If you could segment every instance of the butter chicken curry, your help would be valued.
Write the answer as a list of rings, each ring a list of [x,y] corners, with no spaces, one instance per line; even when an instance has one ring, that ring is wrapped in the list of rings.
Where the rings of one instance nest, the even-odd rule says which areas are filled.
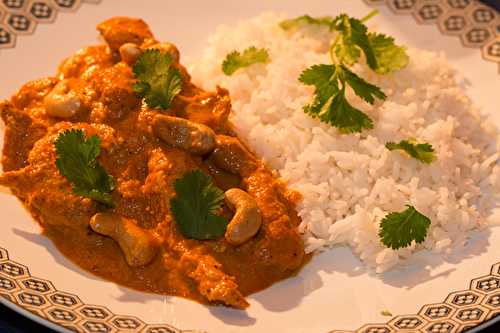
[[[206,92],[191,83],[189,74],[179,62],[179,52],[173,44],[157,42],[143,20],[116,17],[102,23],[97,27],[107,44],[82,49],[61,64],[56,77],[44,78],[27,83],[10,100],[0,103],[1,116],[6,125],[2,161],[4,173],[0,177],[0,184],[9,187],[41,225],[43,231],[67,257],[86,270],[122,285],[148,292],[185,297],[205,303],[216,303],[242,309],[248,306],[245,296],[292,275],[301,267],[305,260],[303,243],[297,229],[299,222],[293,203],[298,196],[287,189],[272,172],[245,147],[233,132],[228,118],[231,108],[228,92],[220,87],[214,92]]]

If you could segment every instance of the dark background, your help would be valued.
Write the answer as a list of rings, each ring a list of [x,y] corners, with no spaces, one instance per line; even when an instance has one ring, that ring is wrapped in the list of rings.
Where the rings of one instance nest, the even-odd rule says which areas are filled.
[[[0,333],[30,333],[34,332],[39,333],[53,333],[54,331],[45,328],[39,325],[9,309],[2,305],[0,305]],[[500,321],[494,325],[480,332],[484,333],[500,333]],[[493,7],[500,12],[500,0],[483,0],[483,2]]]
[[[482,2],[489,5],[493,7],[498,11],[500,11],[500,0],[482,0]]]

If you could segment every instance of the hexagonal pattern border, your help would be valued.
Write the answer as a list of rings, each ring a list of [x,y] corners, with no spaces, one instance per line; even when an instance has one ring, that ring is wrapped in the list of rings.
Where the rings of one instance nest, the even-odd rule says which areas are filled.
[[[38,24],[52,23],[56,18],[58,12],[74,12],[84,3],[97,4],[103,0],[0,0],[0,49],[15,48],[19,36],[28,35],[33,34]]]
[[[146,324],[140,319],[133,316],[115,314],[104,306],[86,304],[76,295],[66,292],[57,290],[51,281],[32,276],[27,267],[10,259],[8,251],[0,247],[0,297],[20,307],[45,320],[79,333],[104,333],[127,332],[154,333],[201,333],[201,331],[181,330],[166,324]],[[497,298],[492,298],[490,302],[486,304],[484,308],[495,307],[498,302]]]
[[[454,333],[463,332],[495,317],[500,315],[500,262],[492,267],[491,274],[472,280],[468,290],[451,293],[443,303],[424,305],[417,315],[409,315],[397,316],[385,324],[368,324],[352,332],[361,333],[389,333],[402,331],[406,332],[437,333]],[[443,35],[459,36],[462,46],[472,48],[480,48],[483,59],[487,61],[496,62],[500,71],[500,13],[476,0],[363,0],[366,4],[378,6],[386,5],[394,13],[400,15],[412,15],[418,24],[436,24]],[[329,333],[352,333],[349,331],[342,331],[334,330]]]
[[[0,247],[0,296],[9,301],[54,324],[63,326],[72,331],[86,333],[130,332],[153,333],[195,333],[195,331],[183,331],[166,324],[147,324],[135,317],[112,314],[106,307],[84,304],[78,296],[57,290],[50,281],[31,276],[28,268],[9,259],[8,251]],[[462,332],[500,315],[500,262],[492,266],[490,274],[472,280],[467,290],[450,293],[443,303],[424,305],[418,314],[397,316],[384,324],[369,324],[351,332],[362,333],[389,333],[401,331],[428,333],[454,333]],[[484,59],[498,63],[500,70],[500,15],[494,10],[474,0],[363,0],[370,5],[387,5],[395,14],[412,15],[419,24],[436,24],[444,35],[458,36],[465,47],[480,48]],[[59,11],[68,12],[76,11],[82,3],[98,3],[102,0],[0,0],[0,48],[15,48],[17,36],[30,35],[35,31],[37,24],[50,23],[54,21]],[[344,333],[349,331],[338,331],[334,330],[330,333]]]
[[[355,331],[342,331],[334,330],[329,333],[393,333],[397,332],[428,333],[461,333],[495,317],[500,315],[500,263],[493,265],[488,275],[482,276],[471,280],[467,289],[461,291],[451,292],[442,303],[430,304],[424,305],[416,315],[401,315],[393,318],[385,324],[369,324],[362,327]]]
[[[102,333],[125,332],[156,333],[201,333],[201,331],[184,331],[166,324],[146,324],[141,319],[127,315],[118,315],[103,306],[86,304],[77,296],[70,293],[58,290],[51,281],[32,276],[27,267],[10,259],[8,251],[0,247],[0,297],[26,310],[43,319],[64,327],[72,331],[82,333]],[[495,317],[500,315],[500,262],[491,267],[489,274],[472,279],[468,284],[468,288],[460,291],[451,292],[442,303],[428,304],[423,306],[417,314],[396,316],[384,324],[368,324],[355,331],[342,331],[334,330],[329,333],[393,333],[397,332],[428,333],[456,333],[463,332]]]
[[[363,0],[366,4],[374,6],[388,6],[391,11],[399,15],[412,15],[418,24],[436,24],[443,35],[457,36],[464,47],[480,49],[483,59],[492,62],[496,62],[500,71],[500,14],[496,10],[485,5],[476,0]]]

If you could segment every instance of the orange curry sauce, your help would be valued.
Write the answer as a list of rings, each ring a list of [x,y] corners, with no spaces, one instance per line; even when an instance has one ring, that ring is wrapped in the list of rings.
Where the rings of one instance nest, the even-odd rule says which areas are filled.
[[[53,241],[62,253],[82,268],[98,276],[141,291],[185,297],[204,303],[215,303],[240,308],[249,306],[244,296],[265,288],[277,281],[293,275],[306,261],[303,242],[297,230],[299,220],[293,202],[297,195],[287,189],[269,169],[243,146],[231,129],[228,119],[231,108],[228,92],[220,87],[214,92],[206,92],[193,85],[185,68],[176,61],[175,66],[183,73],[183,89],[168,110],[150,109],[132,90],[135,78],[130,65],[121,59],[118,49],[125,43],[133,43],[144,49],[158,44],[147,26],[141,19],[113,18],[102,23],[97,27],[108,44],[84,48],[61,64],[56,77],[44,78],[27,83],[8,101],[0,102],[0,114],[6,126],[2,160],[4,174],[0,176],[0,184],[9,187],[40,224],[45,235]],[[240,246],[230,245],[224,237],[213,241],[200,241],[186,238],[179,232],[170,210],[170,200],[175,194],[173,183],[187,172],[197,168],[210,175],[221,189],[242,188],[254,198],[262,214],[262,225],[256,236]],[[116,189],[111,193],[116,207],[109,209],[90,199],[73,194],[71,184],[59,172],[55,164],[56,155],[53,141],[66,129],[83,129],[87,136],[96,134],[102,141],[99,161],[116,182]],[[209,154],[201,156],[170,146],[156,136],[152,128],[153,118],[160,113],[207,125],[217,134],[217,142],[230,142],[229,148],[221,152],[227,166],[221,169]],[[95,213],[107,211],[131,220],[138,227],[152,232],[159,241],[159,248],[152,261],[146,265],[135,267],[128,265],[116,240],[96,233],[88,225]],[[44,99],[61,80],[78,97],[81,104],[77,113],[66,119],[50,116],[44,106]],[[224,206],[223,213],[229,220],[233,213]]]

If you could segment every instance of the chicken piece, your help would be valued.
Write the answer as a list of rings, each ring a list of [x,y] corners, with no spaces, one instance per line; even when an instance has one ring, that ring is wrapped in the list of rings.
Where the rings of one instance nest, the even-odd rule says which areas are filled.
[[[12,98],[12,103],[14,107],[20,110],[29,109],[34,108],[38,106],[42,103],[45,96],[51,91],[58,81],[57,78],[49,77],[31,81],[23,85],[19,90]]]
[[[233,174],[220,169],[216,167],[210,159],[205,159],[204,164],[214,179],[214,180],[218,187],[225,191],[232,188],[236,188],[240,187],[241,179],[238,175]]]
[[[126,43],[133,43],[139,45],[143,44],[143,42],[149,39],[153,39],[153,36],[147,24],[143,20],[126,17],[114,17],[103,22],[98,25],[97,28],[109,46],[113,51],[117,51],[120,47],[122,45]]]
[[[152,233],[137,226],[132,220],[124,218],[118,215],[110,213],[99,213],[94,215],[90,221],[90,226],[95,232],[111,238],[117,242],[122,250],[128,265],[134,267],[147,265],[153,260],[157,253],[158,249],[158,241]]]
[[[172,149],[170,150],[158,148],[153,150],[150,154],[148,162],[148,174],[143,189],[145,193],[156,193],[164,195],[163,200],[168,200],[175,195],[173,189],[173,184],[175,180],[183,176],[188,171],[197,168],[197,164],[194,158],[188,153],[179,149]]]
[[[141,100],[132,89],[135,79],[131,69],[123,63],[121,63],[97,73],[92,81],[93,86],[99,97],[98,103],[99,107],[95,107],[92,111],[91,116],[91,121],[96,122],[104,122],[108,123],[122,119],[130,112],[139,108],[141,104]]]
[[[262,214],[263,222],[262,228],[264,237],[258,241],[255,252],[261,263],[278,268],[284,271],[289,270],[294,270],[300,267],[304,260],[303,241],[296,229],[298,225],[299,221],[297,216],[293,214],[293,208],[287,206],[283,193],[280,189],[280,184],[273,180],[273,175],[262,166],[247,177],[244,181],[244,186],[249,194],[255,199]],[[270,184],[270,186],[262,186],[262,184]]]
[[[207,255],[195,253],[195,251],[190,251],[183,254],[181,258],[181,264],[185,267],[187,275],[197,283],[198,291],[211,302],[218,302],[240,309],[248,308],[249,304],[239,290],[235,278],[226,274],[221,270],[223,266],[212,257]]]
[[[33,120],[26,112],[18,110],[11,103],[4,102],[0,104],[0,115],[6,125],[2,161],[3,171],[17,170],[27,165],[28,154],[35,142],[45,135],[46,131],[46,127],[42,124]]]
[[[34,144],[32,149],[29,153],[26,167],[18,170],[6,172],[0,176],[0,184],[8,187],[39,217],[41,224],[48,227],[55,226],[63,226],[81,231],[87,230],[89,220],[96,212],[98,207],[96,203],[90,199],[79,196],[72,193],[72,187],[68,180],[61,175],[55,164],[56,156],[54,142],[61,131],[73,128],[83,128],[87,135],[98,134],[103,142],[103,147],[110,146],[112,142],[112,129],[103,125],[81,125],[77,127],[70,123],[61,122],[51,128],[50,132]]]
[[[109,48],[103,44],[99,46],[93,46],[81,49],[77,53],[63,61],[60,65],[58,71],[58,75],[61,79],[85,77],[86,78],[91,77],[94,73],[98,73],[101,69],[109,67],[113,64],[113,57]]]
[[[165,217],[170,214],[170,200],[175,194],[173,187],[175,180],[181,177],[188,170],[196,169],[197,165],[188,153],[178,149],[170,150],[159,148],[152,150],[149,154],[147,166],[147,176],[141,188],[141,195],[147,198],[148,204],[147,214],[143,214],[143,218],[136,218],[140,223],[141,226],[148,227],[152,227],[165,220]],[[144,221],[144,217],[150,215],[151,216],[148,221]]]
[[[241,142],[237,138],[223,135],[217,135],[216,147],[210,157],[211,161],[219,168],[234,174],[244,177],[248,175],[257,168],[257,163],[255,158]]]
[[[229,93],[225,88],[217,87],[216,93],[201,93],[193,98],[188,98],[184,97],[184,101],[187,102],[186,109],[178,113],[179,116],[184,117],[194,122],[206,125],[215,131],[224,133],[228,132],[228,118],[231,111],[231,103]]]
[[[83,232],[87,230],[89,218],[97,212],[97,206],[92,200],[71,194],[71,187],[61,176],[57,175],[55,170],[42,168],[35,166],[28,166],[22,169],[6,172],[0,176],[0,185],[9,187],[15,195],[19,197],[38,220],[43,227],[65,227]]]

